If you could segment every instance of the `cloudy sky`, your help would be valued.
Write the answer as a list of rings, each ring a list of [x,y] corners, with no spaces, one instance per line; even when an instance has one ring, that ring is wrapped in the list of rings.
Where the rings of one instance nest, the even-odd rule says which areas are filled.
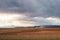
[[[0,27],[6,27],[14,25],[13,27],[18,26],[28,26],[41,25],[60,25],[60,0],[0,0]]]

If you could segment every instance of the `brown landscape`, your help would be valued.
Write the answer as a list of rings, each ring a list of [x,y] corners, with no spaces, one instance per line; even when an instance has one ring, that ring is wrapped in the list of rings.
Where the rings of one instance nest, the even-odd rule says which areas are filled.
[[[1,28],[0,31],[0,40],[60,40],[60,28]]]

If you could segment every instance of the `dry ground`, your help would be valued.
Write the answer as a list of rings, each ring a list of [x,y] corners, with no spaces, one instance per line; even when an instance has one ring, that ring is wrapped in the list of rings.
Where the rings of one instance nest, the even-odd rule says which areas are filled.
[[[1,28],[0,31],[0,40],[60,40],[60,28],[8,28],[10,29],[4,28],[5,29]]]

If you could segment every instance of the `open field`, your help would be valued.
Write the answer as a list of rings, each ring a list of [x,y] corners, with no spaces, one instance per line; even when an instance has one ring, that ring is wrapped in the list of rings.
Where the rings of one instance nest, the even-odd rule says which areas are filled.
[[[0,31],[0,40],[60,40],[60,28],[7,28],[9,29],[5,28],[1,28]]]

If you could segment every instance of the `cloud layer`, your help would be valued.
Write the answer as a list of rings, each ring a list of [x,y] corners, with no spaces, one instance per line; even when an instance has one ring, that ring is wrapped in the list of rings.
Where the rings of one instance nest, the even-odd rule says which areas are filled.
[[[59,17],[60,19],[60,10],[59,12],[60,8],[60,0],[0,0],[0,9],[3,10],[8,10],[13,11],[11,10],[18,12],[24,12],[22,13],[28,14],[33,16],[37,16],[48,17]]]
[[[20,14],[13,14],[7,13],[9,14],[5,13],[0,13],[0,28],[12,28],[16,27],[20,26],[18,27],[24,26],[22,27],[30,26],[34,26],[36,24],[32,21],[30,21],[24,20],[27,18],[26,15]],[[20,20],[19,21],[19,19],[20,19]]]
[[[16,20],[20,21],[22,23],[27,23],[28,25],[28,22],[30,26],[30,24],[32,25],[36,24],[34,25],[60,25],[60,0],[0,0],[0,12],[5,12],[8,14],[14,14],[12,13],[13,11],[15,15],[16,14],[20,14],[18,15],[23,14],[22,18],[23,16],[25,17],[26,16],[26,18],[21,19],[21,17]],[[2,14],[4,13],[0,13]],[[8,13],[9,12],[11,13]],[[17,13],[15,13],[15,12],[16,12]],[[21,25],[22,25],[22,24],[21,23]],[[24,16],[24,15],[25,15],[25,16]]]
[[[50,17],[46,18],[42,17],[34,17],[32,18],[22,19],[30,22],[33,22],[37,25],[60,25],[60,19],[58,18],[54,18]]]

